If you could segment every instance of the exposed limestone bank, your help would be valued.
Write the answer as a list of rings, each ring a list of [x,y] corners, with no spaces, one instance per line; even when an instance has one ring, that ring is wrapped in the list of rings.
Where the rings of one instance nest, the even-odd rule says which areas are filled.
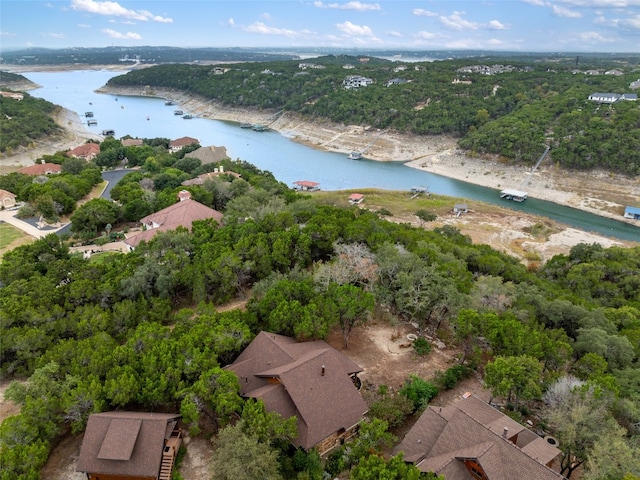
[[[57,107],[53,114],[53,118],[58,125],[62,127],[62,131],[56,134],[43,139],[38,139],[33,146],[16,148],[13,155],[8,156],[5,154],[0,154],[0,174],[5,174],[25,166],[33,165],[37,159],[45,155],[50,155],[60,151],[65,151],[76,147],[85,143],[89,140],[101,141],[103,138],[88,131],[77,113],[66,109],[62,107]]]
[[[0,83],[0,89],[10,90],[12,91],[23,92],[36,89],[41,87],[41,85],[35,83],[28,80],[25,81],[5,82]]]
[[[622,215],[626,205],[636,206],[640,200],[640,177],[631,178],[604,172],[583,172],[567,171],[554,166],[552,160],[546,160],[533,175],[529,167],[508,165],[497,161],[470,157],[457,147],[455,138],[448,136],[421,136],[352,125],[343,125],[320,119],[313,120],[288,112],[278,116],[276,112],[256,109],[227,107],[216,101],[181,91],[151,87],[119,87],[105,86],[95,91],[107,94],[137,96],[150,96],[175,101],[184,111],[204,118],[241,123],[263,124],[296,142],[318,149],[348,154],[353,150],[363,151],[366,158],[379,161],[406,161],[408,166],[458,180],[495,189],[514,188],[526,190],[529,196],[586,211],[595,214],[637,225],[637,221],[624,219]],[[526,185],[520,188],[525,180]]]

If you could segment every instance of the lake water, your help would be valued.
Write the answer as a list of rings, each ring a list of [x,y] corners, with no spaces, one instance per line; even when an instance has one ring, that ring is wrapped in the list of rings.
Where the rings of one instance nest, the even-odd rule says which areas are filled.
[[[294,142],[274,131],[260,132],[239,128],[238,124],[201,118],[186,120],[172,112],[180,106],[166,106],[161,99],[98,94],[93,92],[118,73],[107,71],[73,71],[69,72],[36,72],[23,75],[43,87],[29,92],[34,96],[46,99],[78,113],[84,119],[84,112],[92,111],[97,124],[86,128],[98,134],[105,129],[113,129],[117,138],[127,135],[143,138],[164,137],[174,139],[184,136],[197,137],[202,145],[225,146],[230,158],[244,160],[272,173],[279,180],[289,185],[298,180],[311,180],[319,183],[322,190],[339,190],[365,188],[376,188],[392,190],[408,190],[416,186],[424,186],[434,193],[454,197],[452,204],[461,199],[473,207],[472,200],[478,200],[549,218],[583,230],[595,232],[619,239],[640,241],[640,227],[530,197],[526,202],[518,203],[500,200],[498,191],[413,169],[398,162],[377,162],[364,159],[359,161],[348,160],[344,154],[316,150]]]

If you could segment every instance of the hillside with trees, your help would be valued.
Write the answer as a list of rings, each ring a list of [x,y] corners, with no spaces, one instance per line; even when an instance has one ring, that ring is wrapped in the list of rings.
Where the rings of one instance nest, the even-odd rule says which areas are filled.
[[[640,111],[637,101],[621,101],[605,106],[587,99],[595,92],[630,93],[630,83],[638,79],[638,59],[631,59],[629,63],[611,62],[589,58],[576,66],[575,62],[535,59],[481,58],[482,65],[475,65],[472,59],[462,59],[412,63],[403,65],[373,57],[362,63],[359,57],[331,55],[304,62],[295,60],[206,66],[194,65],[163,65],[134,71],[110,80],[109,86],[148,86],[174,89],[217,100],[227,106],[297,112],[309,119],[324,118],[338,123],[362,125],[423,135],[453,135],[460,138],[459,146],[473,155],[493,154],[509,161],[532,165],[549,144],[553,163],[568,168],[585,170],[598,168],[634,176],[640,174],[640,154],[635,146],[640,142]],[[364,76],[372,81],[370,86],[346,89],[343,82],[348,75]],[[605,75],[605,71],[618,69],[620,75]]]
[[[2,134],[0,138],[0,154],[11,154],[18,146],[26,147],[34,144],[38,139],[48,136],[53,136],[61,131],[61,127],[56,124],[52,116],[57,106],[45,100],[33,97],[27,93],[23,93],[22,99],[0,96],[0,130]]]
[[[636,478],[640,413],[640,250],[582,244],[537,268],[527,268],[516,260],[485,245],[475,245],[452,226],[427,230],[387,221],[383,212],[325,204],[322,199],[291,190],[268,173],[240,160],[205,165],[154,150],[162,138],[124,152],[142,168],[125,176],[112,193],[117,202],[95,199],[74,209],[74,240],[100,238],[108,228],[123,229],[148,213],[176,203],[178,192],[186,187],[194,199],[225,214],[221,225],[212,220],[196,221],[192,229],[161,232],[131,252],[98,255],[88,258],[70,251],[68,240],[51,235],[6,253],[0,264],[0,368],[3,376],[19,380],[7,389],[6,397],[20,405],[20,412],[0,425],[0,479],[37,479],[51,448],[62,436],[83,431],[90,413],[116,409],[179,412],[191,435],[218,435],[214,463],[233,477],[233,462],[244,461],[266,478],[319,478],[349,470],[352,479],[367,478],[367,470],[383,472],[390,478],[424,478],[396,457],[386,461],[376,455],[395,440],[387,430],[423,408],[440,388],[450,388],[471,371],[482,373],[493,394],[505,398],[510,415],[519,420],[535,417],[560,439],[566,476],[584,464],[586,480]],[[359,439],[322,462],[317,453],[291,449],[286,440],[293,435],[289,424],[267,416],[262,407],[241,401],[237,376],[225,368],[262,329],[304,340],[324,339],[332,329],[339,329],[346,345],[356,326],[372,321],[415,322],[421,331],[443,339],[460,350],[459,362],[435,379],[409,378],[400,392],[387,392],[381,385]],[[226,173],[199,185],[183,187],[180,182],[222,165]],[[249,300],[245,309],[218,312],[215,307],[237,299]],[[601,437],[618,452],[613,456],[602,449]],[[108,150],[122,148],[115,139]],[[429,343],[418,348],[426,355]]]

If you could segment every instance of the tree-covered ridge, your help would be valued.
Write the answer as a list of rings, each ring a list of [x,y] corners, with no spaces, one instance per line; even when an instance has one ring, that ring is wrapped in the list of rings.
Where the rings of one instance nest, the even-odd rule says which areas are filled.
[[[57,107],[53,104],[45,100],[33,97],[25,92],[22,100],[0,96],[0,132],[0,153],[10,153],[19,146],[29,146],[41,138],[58,133],[62,129],[52,120],[52,115]]]
[[[0,429],[0,462],[3,466],[2,479],[36,478],[53,441],[66,431],[83,431],[89,413],[113,409],[180,411],[191,433],[223,431],[231,417],[250,416],[238,395],[238,379],[222,367],[232,362],[258,332],[265,329],[304,340],[325,338],[332,327],[341,330],[346,345],[356,326],[375,318],[415,322],[422,329],[458,345],[462,353],[458,363],[438,380],[445,388],[473,369],[485,372],[487,385],[510,402],[516,416],[570,371],[584,384],[587,394],[597,388],[599,413],[606,412],[607,428],[602,430],[623,452],[632,452],[640,420],[640,350],[640,250],[579,245],[568,254],[555,257],[538,271],[484,245],[474,245],[456,229],[447,226],[430,231],[384,220],[378,212],[325,205],[320,197],[303,196],[246,162],[225,160],[221,166],[242,176],[225,175],[188,188],[194,199],[225,213],[222,226],[210,221],[196,221],[191,231],[161,232],[129,253],[86,258],[70,251],[67,243],[53,234],[5,254],[0,265],[0,370],[5,375],[30,380],[12,385],[6,395],[21,405],[21,413],[4,421]],[[77,218],[90,224],[86,231],[95,237],[110,223],[118,226],[174,203],[183,179],[194,177],[203,167],[153,149],[162,139],[141,146],[140,169],[125,176],[112,192],[118,203],[97,198],[76,209]],[[435,395],[438,389],[421,378],[410,378],[397,396],[381,390],[365,432],[377,431],[329,462],[325,469],[334,476],[351,467],[355,479],[369,463],[366,452],[379,451],[388,420],[396,424]],[[251,294],[245,311],[217,312],[215,306]],[[593,443],[580,444],[579,461],[602,462]],[[290,452],[280,458],[280,470],[300,464]],[[240,437],[242,444],[255,445],[255,438]],[[81,179],[95,170],[77,172]],[[112,218],[101,217],[106,208]],[[375,468],[392,468],[393,462]],[[115,140],[109,148],[121,148]]]
[[[0,70],[0,85],[8,85],[12,83],[28,82],[28,79],[21,75],[13,73]]]
[[[298,61],[264,62],[216,66],[228,70],[223,74],[214,74],[214,67],[190,65],[164,65],[136,71],[111,79],[108,85],[119,86],[148,85],[181,90],[215,99],[229,106],[262,108],[298,112],[309,117],[323,117],[339,123],[369,125],[382,129],[388,128],[421,135],[452,134],[461,137],[460,146],[472,153],[490,153],[531,165],[549,144],[552,161],[568,168],[586,169],[601,168],[631,175],[640,173],[640,152],[635,148],[640,138],[640,112],[637,102],[632,101],[600,106],[587,98],[595,92],[629,93],[629,83],[637,79],[637,74],[629,64],[624,75],[604,75],[605,68],[600,64],[600,75],[572,74],[576,64],[544,62],[512,63],[513,69],[492,75],[458,71],[462,67],[472,64],[469,59],[411,63],[403,70],[397,70],[398,63],[372,58],[364,64],[357,57],[329,56],[306,62],[325,67],[300,69]],[[344,89],[342,83],[347,75],[360,75],[375,80],[372,85],[355,89]],[[483,64],[504,63],[504,58],[482,58]],[[401,79],[402,83],[390,84],[391,79]],[[580,71],[586,71],[589,65],[580,65]],[[353,65],[354,69],[344,69],[344,65]]]

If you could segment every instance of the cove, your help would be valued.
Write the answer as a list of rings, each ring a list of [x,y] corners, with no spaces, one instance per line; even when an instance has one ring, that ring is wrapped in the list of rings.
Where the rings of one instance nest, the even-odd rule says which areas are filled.
[[[29,93],[78,113],[84,121],[84,112],[92,111],[97,124],[86,128],[98,134],[106,129],[114,129],[116,138],[126,135],[143,138],[164,137],[172,139],[187,136],[197,138],[202,145],[225,146],[230,157],[247,161],[272,174],[279,180],[289,185],[298,180],[311,180],[319,183],[322,190],[342,190],[364,188],[376,188],[390,190],[408,190],[417,186],[425,186],[433,193],[452,197],[452,206],[456,199],[468,201],[477,200],[552,219],[575,228],[623,240],[640,241],[640,227],[549,202],[531,198],[521,204],[500,199],[498,190],[487,188],[410,168],[399,162],[377,162],[364,159],[357,161],[347,159],[345,154],[316,150],[293,141],[275,131],[257,132],[250,129],[243,129],[234,123],[195,117],[189,121],[172,113],[179,106],[165,106],[163,99],[98,94],[93,91],[106,84],[109,79],[123,72],[78,70],[61,72],[36,72],[22,74],[42,87]]]

